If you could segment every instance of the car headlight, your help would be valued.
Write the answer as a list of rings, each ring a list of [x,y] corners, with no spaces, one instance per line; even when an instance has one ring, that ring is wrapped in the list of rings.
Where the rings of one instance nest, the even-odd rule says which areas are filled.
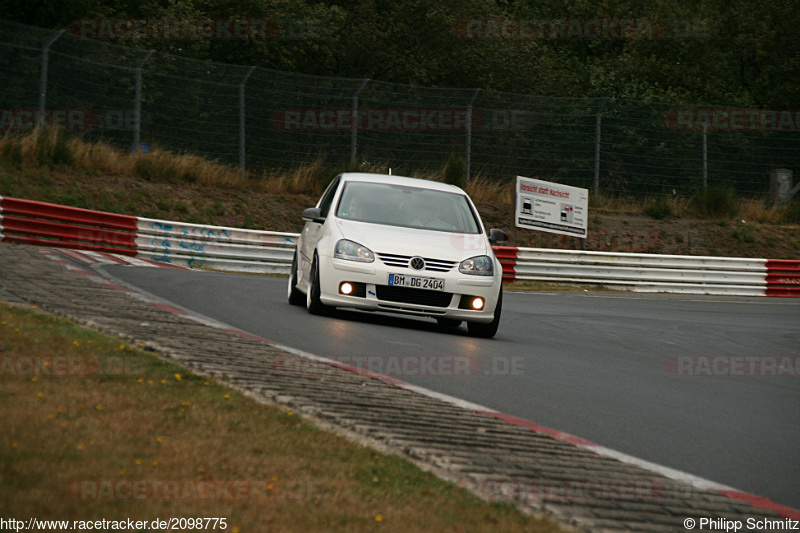
[[[493,261],[489,256],[483,255],[482,256],[478,256],[467,259],[461,262],[459,266],[459,272],[464,274],[489,276],[493,275]]]
[[[346,239],[341,239],[336,244],[334,252],[334,256],[335,258],[361,262],[374,262],[374,255],[371,250],[364,246]]]

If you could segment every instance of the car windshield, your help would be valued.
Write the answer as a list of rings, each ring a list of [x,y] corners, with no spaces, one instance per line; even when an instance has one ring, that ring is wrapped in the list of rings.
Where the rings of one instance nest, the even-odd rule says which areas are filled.
[[[480,227],[465,195],[443,191],[391,184],[368,182],[347,182],[343,191],[336,212],[337,217],[349,220],[438,231],[476,234],[480,232]]]

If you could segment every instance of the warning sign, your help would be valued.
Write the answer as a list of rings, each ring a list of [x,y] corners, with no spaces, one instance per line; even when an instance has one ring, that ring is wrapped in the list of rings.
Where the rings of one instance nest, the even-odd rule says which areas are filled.
[[[517,181],[515,218],[517,227],[530,229],[586,238],[587,233],[588,203],[588,190],[580,188],[518,176]]]

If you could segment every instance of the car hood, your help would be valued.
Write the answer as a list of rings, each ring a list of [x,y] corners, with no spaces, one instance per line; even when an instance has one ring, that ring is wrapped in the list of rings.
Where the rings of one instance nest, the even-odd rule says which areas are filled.
[[[479,255],[489,255],[491,250],[488,240],[484,234],[467,234],[436,231],[360,222],[335,218],[336,224],[342,237],[366,246],[375,253],[386,253],[456,261]]]

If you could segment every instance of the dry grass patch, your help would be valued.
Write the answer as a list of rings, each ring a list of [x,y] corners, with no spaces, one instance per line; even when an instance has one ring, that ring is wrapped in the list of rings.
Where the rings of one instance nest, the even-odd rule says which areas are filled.
[[[466,191],[474,202],[479,204],[506,205],[510,205],[515,201],[514,192],[515,184],[510,182],[502,184],[492,181],[483,176],[479,176],[474,178],[467,184]]]
[[[488,504],[394,456],[385,456],[315,427],[287,409],[262,406],[223,386],[192,375],[154,355],[60,319],[0,304],[0,396],[3,413],[3,431],[0,437],[0,505],[9,517],[63,520],[146,520],[176,518],[226,518],[226,531],[373,531],[380,528],[392,531],[559,531],[556,525],[527,517],[509,505]],[[39,367],[25,366],[25,359],[39,358]]]
[[[131,172],[131,164],[130,157],[107,143],[99,142],[89,144],[75,138],[70,140],[68,144],[74,155],[75,166],[82,169],[92,169],[99,172],[114,174],[126,174]]]
[[[328,171],[322,161],[318,159],[308,164],[289,171],[264,171],[255,183],[255,188],[261,192],[272,194],[321,194],[325,185],[322,176]]]
[[[790,206],[778,206],[772,205],[763,199],[740,199],[739,216],[742,220],[770,224],[779,224],[787,221],[790,217]]]

